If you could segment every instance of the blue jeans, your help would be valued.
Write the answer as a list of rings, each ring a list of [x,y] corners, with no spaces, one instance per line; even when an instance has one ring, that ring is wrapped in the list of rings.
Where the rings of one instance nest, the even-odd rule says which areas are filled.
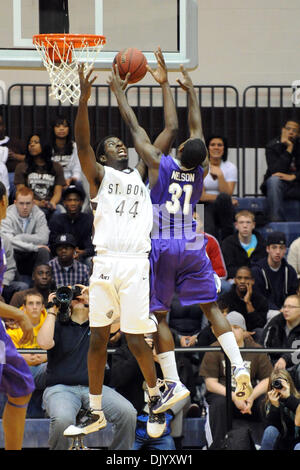
[[[46,362],[33,366],[29,366],[30,369],[34,379],[36,389],[39,390],[44,390],[46,386],[46,374],[47,362]]]
[[[267,190],[266,195],[267,199],[268,211],[271,221],[284,221],[285,217],[283,207],[284,195],[286,186],[285,182],[281,180],[276,176],[270,176],[266,181],[266,186]]]
[[[169,435],[164,435],[159,438],[142,438],[138,436],[135,437],[135,441],[132,450],[139,450],[143,449],[144,450],[176,450],[174,441],[171,435],[167,434]]]
[[[71,441],[63,435],[64,430],[70,425],[76,423],[76,416],[81,408],[89,408],[89,390],[87,386],[75,385],[74,386],[58,384],[46,388],[43,394],[43,407],[50,418],[49,439],[49,446],[51,450],[68,450]],[[103,386],[102,399],[102,408],[106,418],[110,422],[114,425],[114,434],[113,441],[108,450],[131,450],[135,439],[136,415],[136,411],[130,402],[110,387]]]
[[[262,438],[260,450],[273,450],[277,439],[280,434],[279,430],[276,427],[272,426],[268,426],[264,431],[263,437]]]

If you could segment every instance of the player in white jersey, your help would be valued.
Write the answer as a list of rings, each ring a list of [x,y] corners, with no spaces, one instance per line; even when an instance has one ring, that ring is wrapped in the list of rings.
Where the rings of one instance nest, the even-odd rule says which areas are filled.
[[[128,345],[136,359],[147,383],[149,398],[149,419],[147,425],[147,433],[152,437],[159,437],[165,430],[165,417],[163,413],[153,415],[152,408],[159,403],[160,397],[152,351],[145,341],[144,334],[156,332],[157,328],[156,318],[149,313],[149,276],[150,266],[148,256],[151,248],[150,233],[152,226],[152,206],[149,193],[142,181],[146,168],[142,160],[134,170],[128,169],[128,160],[127,149],[121,140],[114,136],[108,136],[99,143],[95,154],[90,144],[90,133],[87,104],[90,97],[92,84],[96,77],[90,80],[91,72],[84,78],[82,65],[79,70],[81,93],[75,124],[75,138],[82,169],[89,183],[91,200],[98,203],[94,220],[95,233],[93,241],[97,254],[94,259],[94,266],[89,289],[91,338],[88,359],[90,399],[90,409],[84,419],[76,426],[71,426],[63,433],[68,436],[93,432],[105,426],[106,421],[101,408],[101,394],[107,355],[107,345],[109,338],[111,325],[116,318],[120,317],[121,330],[126,334]],[[156,140],[158,147],[172,129],[165,112],[165,129]],[[167,87],[163,92],[169,95],[170,91]],[[160,69],[158,61],[157,75]]]

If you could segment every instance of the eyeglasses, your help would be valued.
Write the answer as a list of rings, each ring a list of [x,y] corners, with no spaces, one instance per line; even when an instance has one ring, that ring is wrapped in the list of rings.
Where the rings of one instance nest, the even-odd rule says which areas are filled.
[[[282,311],[284,309],[293,309],[300,308],[300,306],[285,305],[282,307]]]

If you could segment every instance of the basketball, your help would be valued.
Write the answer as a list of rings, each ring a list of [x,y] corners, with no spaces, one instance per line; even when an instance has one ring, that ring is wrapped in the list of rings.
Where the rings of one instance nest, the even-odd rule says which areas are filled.
[[[146,64],[147,66],[147,60],[143,53],[139,50],[135,48],[128,48],[120,51],[115,57],[112,64],[117,64],[119,71],[120,76],[123,81],[129,71],[131,73],[129,80],[130,85],[139,81],[146,75],[147,71]]]

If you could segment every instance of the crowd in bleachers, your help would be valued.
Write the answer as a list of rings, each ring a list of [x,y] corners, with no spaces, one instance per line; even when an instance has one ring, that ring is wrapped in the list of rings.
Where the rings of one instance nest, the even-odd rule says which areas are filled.
[[[298,348],[300,339],[300,297],[299,290],[300,264],[300,235],[290,244],[282,226],[267,233],[262,230],[268,222],[288,222],[282,210],[284,199],[300,200],[299,182],[300,176],[300,125],[291,119],[284,124],[280,136],[266,146],[267,171],[262,186],[267,202],[264,221],[256,227],[255,213],[241,208],[240,201],[233,196],[237,179],[237,167],[227,160],[227,144],[224,136],[214,135],[207,140],[210,162],[210,171],[205,179],[201,201],[204,205],[204,221],[198,220],[198,229],[205,232],[207,240],[207,253],[221,281],[218,305],[230,321],[240,347]],[[63,117],[58,117],[53,123],[47,139],[37,134],[30,135],[24,147],[13,142],[6,135],[2,116],[0,116],[0,178],[7,188],[10,204],[0,229],[6,252],[7,268],[4,278],[3,301],[26,311],[33,324],[36,337],[47,316],[46,308],[49,294],[61,286],[88,285],[94,251],[92,242],[93,214],[89,201],[87,184],[82,174],[69,122]],[[254,396],[246,403],[233,400],[233,416],[238,419],[260,423],[262,438],[265,420],[259,405],[264,401],[269,412],[264,437],[258,444],[271,448],[280,435],[280,448],[293,448],[299,440],[293,434],[293,424],[289,424],[287,437],[281,424],[276,425],[276,409],[281,407],[286,415],[296,412],[300,389],[300,367],[297,355],[288,352],[269,354],[246,354],[244,359],[251,367],[251,378],[254,385]],[[202,416],[206,411],[211,430],[206,444],[215,449],[220,448],[226,432],[225,411],[225,381],[224,356],[220,353],[178,354],[182,381],[191,389],[191,400],[185,410],[185,416]],[[118,353],[109,361],[106,382],[133,403],[138,412],[141,426],[143,405],[142,379],[135,360],[124,343],[124,336],[119,332],[113,343]],[[177,347],[209,346],[216,343],[216,339],[198,305],[182,307],[175,295],[168,319]],[[40,401],[45,386],[44,377],[47,355],[28,352],[24,356],[31,369]],[[21,330],[17,324],[7,321],[5,326],[16,347],[20,348]],[[269,383],[277,378],[289,384],[280,401]],[[133,373],[139,376],[134,385],[140,388],[141,396],[132,396]],[[182,426],[173,433],[176,448],[180,448]],[[168,427],[164,441],[170,446],[169,438],[172,434],[172,427]],[[40,348],[39,343],[35,342],[21,348]],[[130,373],[123,375],[124,360]],[[143,442],[142,430],[139,435],[139,443]]]

